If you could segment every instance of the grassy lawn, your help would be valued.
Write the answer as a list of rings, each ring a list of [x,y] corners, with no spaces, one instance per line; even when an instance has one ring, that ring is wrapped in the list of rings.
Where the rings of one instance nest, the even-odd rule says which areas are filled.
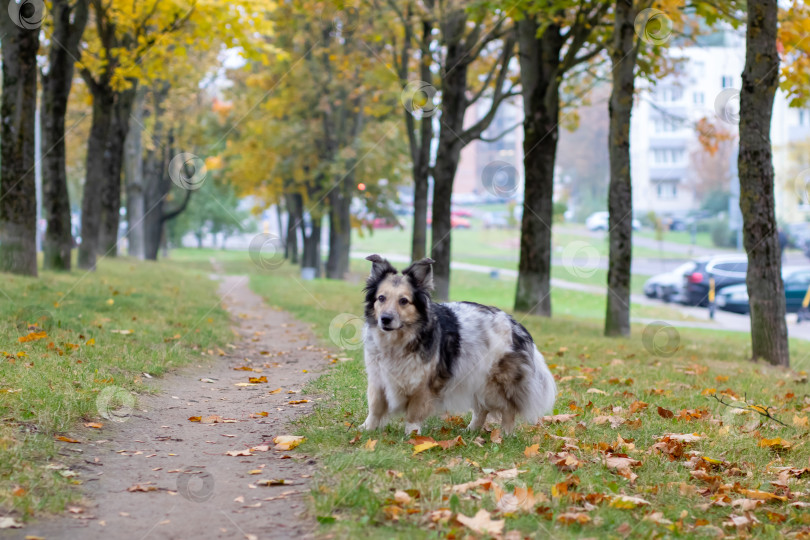
[[[135,403],[134,395],[145,390],[143,373],[158,377],[168,369],[200,358],[199,349],[226,342],[230,335],[228,316],[220,307],[215,285],[206,278],[210,264],[201,272],[188,265],[172,263],[138,263],[125,259],[100,261],[97,273],[75,270],[68,274],[43,272],[38,280],[3,274],[0,289],[0,469],[0,508],[17,510],[24,518],[38,511],[58,511],[78,493],[68,487],[81,481],[54,467],[67,444],[55,437],[81,437],[70,433],[82,423],[101,423],[97,438],[102,438],[104,430],[122,420]]]
[[[666,231],[662,239],[667,242],[671,242],[688,245],[692,245],[692,239],[691,232],[687,231]],[[695,245],[702,247],[720,249],[713,244],[710,233],[706,232],[702,232],[695,235]],[[656,239],[656,234],[654,230],[645,229],[633,233],[636,235],[647,238]]]
[[[366,414],[362,350],[351,346],[338,354],[349,361],[340,362],[313,386],[330,400],[300,422],[299,433],[308,438],[299,451],[318,456],[322,467],[312,487],[314,510],[325,533],[348,538],[458,538],[469,533],[456,519],[486,509],[494,520],[505,519],[505,529],[542,537],[711,536],[744,533],[752,519],[759,521],[751,531],[757,536],[775,538],[809,525],[808,513],[789,502],[807,502],[808,429],[807,375],[748,362],[750,350],[747,334],[681,329],[676,343],[663,333],[644,338],[644,327],[635,325],[630,339],[605,339],[597,300],[554,291],[555,318],[519,317],[534,336],[558,381],[559,393],[554,413],[577,415],[539,426],[523,426],[514,437],[493,440],[488,433],[470,434],[461,429],[467,418],[432,418],[423,433],[443,442],[461,436],[464,444],[444,450],[437,446],[415,455],[400,418],[381,431],[360,434],[356,429]],[[340,313],[362,314],[360,280],[301,282],[290,267],[251,276],[251,286],[271,303],[308,322],[326,342],[333,319]],[[503,305],[512,290],[481,276],[455,272],[451,290],[454,297]],[[707,396],[715,390],[741,407],[744,395],[753,403],[771,406],[770,412],[789,426],[785,427],[749,411],[738,414]],[[795,369],[807,369],[810,344],[791,341]],[[504,494],[517,494],[526,509],[504,508]],[[660,439],[666,434],[696,434],[694,442]],[[341,340],[352,342],[353,328],[333,328]],[[593,302],[594,318],[583,318],[585,302]],[[483,484],[465,491],[457,485],[483,479]],[[611,467],[614,459],[632,464],[622,471]],[[797,467],[780,478],[777,467]],[[740,528],[724,525],[737,515]],[[517,476],[496,472],[518,468]],[[522,496],[531,487],[535,501]]]

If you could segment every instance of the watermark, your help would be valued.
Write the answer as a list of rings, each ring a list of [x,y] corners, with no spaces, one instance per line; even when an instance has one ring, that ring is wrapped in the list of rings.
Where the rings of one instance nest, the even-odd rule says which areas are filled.
[[[481,178],[482,186],[487,192],[497,197],[510,197],[515,194],[518,189],[519,175],[515,166],[506,162],[497,160],[489,163],[483,169]]]
[[[576,240],[568,243],[565,247],[562,254],[562,260],[563,266],[569,274],[581,278],[587,278],[593,276],[598,270],[600,265],[601,257],[597,248],[588,242]]]
[[[655,356],[667,358],[673,356],[680,348],[680,335],[677,329],[670,324],[662,321],[657,321],[647,325],[643,331],[642,338],[643,345],[647,351]]]
[[[438,112],[439,108],[435,101],[435,97],[437,92],[436,88],[429,83],[419,80],[407,82],[400,95],[400,100],[405,109],[415,117],[420,118],[430,117],[434,115]]]
[[[794,187],[796,194],[799,199],[800,204],[806,205],[810,204],[810,168],[801,171],[794,179]]]
[[[254,264],[261,270],[272,270],[281,266],[284,261],[284,243],[278,235],[267,233],[259,233],[251,241],[249,245],[249,255]]]
[[[715,113],[719,120],[730,125],[738,125],[740,118],[739,114],[740,106],[740,90],[732,88],[728,88],[721,91],[715,99],[714,104]]]
[[[174,156],[170,162],[169,167],[169,175],[173,183],[182,189],[191,190],[196,190],[201,188],[205,181],[207,176],[207,168],[203,159],[193,154],[184,152]]]
[[[101,391],[96,400],[96,405],[99,415],[104,418],[111,421],[121,423],[126,421],[130,417],[135,404],[135,396],[130,392],[118,386],[108,386]]]
[[[181,471],[177,477],[177,481],[176,485],[178,493],[183,497],[192,502],[200,503],[208,501],[213,497],[215,481],[213,476],[208,471]]]
[[[356,30],[360,23],[360,14],[358,9],[353,6],[345,6],[341,8],[328,0],[324,2],[320,2],[319,17],[324,25],[331,25],[334,30],[342,34]]]
[[[53,316],[49,311],[35,305],[30,305],[22,308],[15,314],[15,326],[20,336],[24,336],[32,332],[48,332],[53,326]]]
[[[8,4],[8,12],[10,19],[19,27],[28,30],[34,30],[40,28],[44,19],[45,9],[45,4],[44,0],[10,0]]]
[[[648,8],[639,12],[634,21],[634,27],[636,35],[643,41],[649,44],[656,45],[662,45],[669,41],[672,37],[673,25],[672,21],[663,11],[653,8]]]
[[[364,319],[353,314],[347,313],[342,313],[333,318],[329,326],[329,336],[331,341],[340,348],[347,350],[356,350],[363,347],[363,328],[365,323]]]

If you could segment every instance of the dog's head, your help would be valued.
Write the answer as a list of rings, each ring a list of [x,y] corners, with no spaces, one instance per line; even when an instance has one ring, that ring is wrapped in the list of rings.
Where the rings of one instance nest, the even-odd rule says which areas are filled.
[[[378,255],[372,255],[366,258],[372,262],[372,269],[366,283],[366,306],[365,313],[368,324],[377,326],[384,331],[396,331],[417,324],[427,317],[430,295],[433,289],[432,259],[426,258],[413,263],[400,274],[389,262]]]

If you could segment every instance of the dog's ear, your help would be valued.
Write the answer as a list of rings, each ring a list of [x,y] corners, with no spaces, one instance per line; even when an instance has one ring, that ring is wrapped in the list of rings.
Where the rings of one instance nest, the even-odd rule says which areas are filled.
[[[396,270],[387,260],[376,254],[372,254],[365,259],[372,262],[372,268],[367,281],[370,284],[378,281],[388,273],[396,273]]]
[[[433,291],[434,287],[433,278],[432,265],[435,261],[429,258],[425,258],[411,264],[410,266],[403,271],[403,275],[410,276],[414,281],[416,286],[428,291]]]

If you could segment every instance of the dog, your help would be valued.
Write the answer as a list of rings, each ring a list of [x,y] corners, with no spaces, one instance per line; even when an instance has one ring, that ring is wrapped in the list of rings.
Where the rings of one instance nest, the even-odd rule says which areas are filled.
[[[461,414],[473,411],[468,430],[481,430],[489,413],[500,413],[503,434],[512,433],[517,415],[532,424],[552,409],[556,396],[556,383],[528,331],[512,317],[500,309],[471,302],[434,303],[431,299],[433,284],[432,259],[427,258],[413,263],[400,274],[385,258],[371,254],[372,268],[365,287],[364,355],[368,382],[367,394],[369,413],[361,429],[373,430],[384,426],[392,414],[405,413],[405,434],[420,433],[423,420],[436,413],[447,412]]]

